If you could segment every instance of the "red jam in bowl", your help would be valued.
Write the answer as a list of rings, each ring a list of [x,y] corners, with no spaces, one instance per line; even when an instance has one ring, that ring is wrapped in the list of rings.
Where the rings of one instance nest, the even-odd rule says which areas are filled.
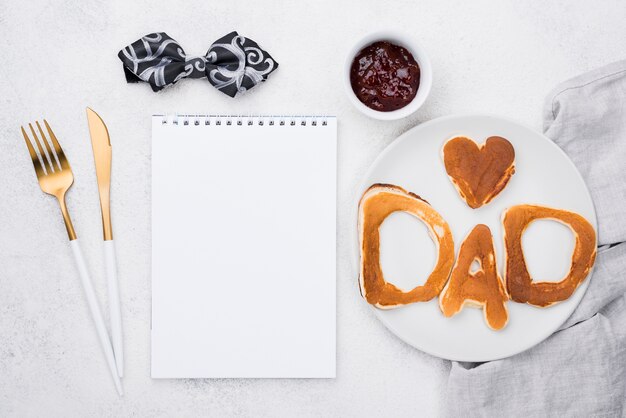
[[[361,102],[370,108],[378,111],[387,112],[402,108],[410,103],[416,95],[420,81],[420,67],[410,52],[405,48],[386,41],[378,41],[366,47],[357,54],[353,61],[350,72],[350,78],[352,89]]]

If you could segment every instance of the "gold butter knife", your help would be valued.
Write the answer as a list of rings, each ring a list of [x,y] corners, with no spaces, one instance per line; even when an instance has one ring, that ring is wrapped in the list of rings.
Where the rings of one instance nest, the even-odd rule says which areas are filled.
[[[114,354],[119,377],[123,377],[123,357],[122,324],[115,249],[112,230],[110,207],[110,187],[112,152],[108,130],[105,124],[98,114],[91,109],[87,107],[87,116],[95,164],[102,218],[106,272],[109,300],[111,335]]]

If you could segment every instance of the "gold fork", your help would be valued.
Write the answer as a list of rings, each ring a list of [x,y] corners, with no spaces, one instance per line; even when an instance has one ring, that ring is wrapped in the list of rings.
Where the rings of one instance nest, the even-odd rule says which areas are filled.
[[[54,154],[38,121],[36,124],[46,148],[46,153],[44,150],[32,124],[28,123],[38,149],[41,159],[40,160],[24,128],[21,127],[22,132],[28,148],[35,170],[42,191],[56,197],[59,203],[67,231],[70,242],[77,239],[65,201],[65,195],[73,183],[73,174],[68,161],[57,139],[46,120],[44,118],[44,123],[51,139],[55,152]],[[56,153],[58,161],[54,158]]]
[[[29,122],[29,127],[40,155],[38,155],[25,129],[21,127],[22,133],[31,157],[39,184],[43,192],[56,197],[59,203],[76,263],[90,311],[116,388],[119,394],[123,393],[115,362],[113,350],[96,296],[79,243],[75,233],[65,201],[65,195],[73,183],[73,174],[68,161],[55,135],[45,119],[44,124],[50,139],[49,141],[39,123],[35,122],[41,138],[41,142],[32,124]],[[52,149],[49,142],[52,142]]]

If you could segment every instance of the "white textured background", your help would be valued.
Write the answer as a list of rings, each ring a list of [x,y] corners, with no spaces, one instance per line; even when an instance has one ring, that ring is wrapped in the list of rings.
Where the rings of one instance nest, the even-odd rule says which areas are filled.
[[[593,68],[626,57],[626,6],[621,0],[532,2],[475,0],[470,2],[430,0],[387,1],[339,0],[245,2],[196,0],[176,3],[172,1],[2,1],[0,5],[0,341],[0,416],[226,416],[278,416],[437,415],[448,368],[447,363],[412,349],[387,332],[360,297],[350,257],[350,229],[353,192],[366,168],[386,145],[403,132],[423,121],[456,112],[486,112],[504,115],[540,129],[543,98],[556,83]],[[150,114],[161,112],[243,114],[336,114],[339,118],[338,332],[337,378],[333,380],[150,380],[149,373],[150,278]],[[56,202],[40,192],[18,125],[46,116],[58,135],[75,172],[75,183],[67,200],[101,298],[105,303],[100,214],[93,162],[84,109],[88,104],[101,114],[109,128],[113,145],[112,211],[118,252],[125,333],[125,397],[116,396],[86,306]],[[188,54],[202,55],[214,40],[234,29],[255,40],[281,64],[268,82],[234,101],[200,80],[186,80],[158,95],[146,85],[125,83],[117,50],[151,31],[165,31],[181,43]],[[377,122],[358,114],[345,97],[342,82],[343,56],[356,40],[370,31],[390,28],[405,31],[423,44],[432,59],[435,85],[425,106],[414,116],[398,122]]]

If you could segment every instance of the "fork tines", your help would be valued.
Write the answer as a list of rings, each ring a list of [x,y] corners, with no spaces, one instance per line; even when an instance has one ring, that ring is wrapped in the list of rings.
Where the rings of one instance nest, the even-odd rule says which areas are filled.
[[[24,127],[21,127],[22,132],[38,177],[44,176],[59,171],[70,168],[64,153],[54,133],[45,118],[44,122],[50,139],[47,138],[38,121],[35,122],[41,137],[41,141],[40,140],[31,122],[29,127],[37,147],[38,153],[36,151]],[[52,142],[54,153],[49,143]],[[45,147],[45,151],[41,143],[42,141]]]

